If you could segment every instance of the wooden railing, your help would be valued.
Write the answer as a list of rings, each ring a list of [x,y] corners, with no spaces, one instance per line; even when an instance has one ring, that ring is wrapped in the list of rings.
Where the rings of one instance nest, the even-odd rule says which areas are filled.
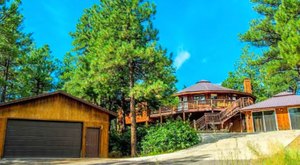
[[[231,106],[225,109],[225,110],[218,113],[205,113],[202,117],[195,121],[195,124],[196,128],[201,129],[205,128],[208,124],[222,124],[232,117],[233,116],[238,113],[241,108],[248,106],[252,104],[253,104],[253,99],[248,97],[243,97],[233,102]]]
[[[156,111],[151,111],[151,114],[168,113],[176,112],[180,111],[199,110],[208,110],[219,109],[223,109],[232,106],[233,102],[235,102],[235,100],[223,99],[206,99],[206,100],[188,101],[181,102],[177,107],[173,107],[169,106],[160,107],[160,109]]]

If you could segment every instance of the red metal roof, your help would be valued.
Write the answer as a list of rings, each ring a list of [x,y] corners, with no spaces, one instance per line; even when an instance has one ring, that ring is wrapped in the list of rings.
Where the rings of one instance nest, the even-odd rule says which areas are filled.
[[[276,95],[275,95],[271,98],[261,102],[245,107],[241,109],[242,111],[249,110],[261,109],[272,108],[281,107],[296,106],[300,105],[300,96],[290,92],[283,92]]]

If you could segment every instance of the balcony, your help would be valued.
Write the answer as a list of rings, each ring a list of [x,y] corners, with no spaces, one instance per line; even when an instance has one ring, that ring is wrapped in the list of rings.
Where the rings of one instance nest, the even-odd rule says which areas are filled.
[[[199,112],[212,111],[212,110],[216,111],[220,111],[224,110],[229,107],[233,106],[234,105],[236,100],[222,99],[205,99],[207,100],[188,101],[181,102],[177,107],[161,107],[160,109],[155,111],[151,111],[150,117],[167,116],[165,115],[178,114],[184,112]],[[249,97],[246,97],[244,98],[250,102],[253,102],[253,99]]]
[[[162,116],[166,116],[178,114],[182,114],[184,112],[199,112],[216,111],[221,112],[219,111],[230,110],[232,106],[233,107],[240,106],[245,106],[253,103],[253,99],[249,97],[243,97],[238,100],[243,100],[243,101],[224,99],[210,99],[194,101],[188,101],[182,102],[177,106],[164,106],[159,108],[159,110],[152,111],[146,110],[140,111],[136,111],[136,119],[137,123],[141,123],[154,121],[155,119],[153,118],[158,118]],[[127,114],[125,120],[126,124],[130,124],[131,122],[131,113]]]

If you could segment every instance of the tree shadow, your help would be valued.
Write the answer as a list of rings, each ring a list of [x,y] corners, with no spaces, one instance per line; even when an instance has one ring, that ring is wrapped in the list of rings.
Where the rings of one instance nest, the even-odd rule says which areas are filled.
[[[155,160],[155,158],[151,158],[146,160],[136,161],[126,160],[122,160],[113,162],[105,163],[96,163],[91,165],[95,165],[132,165],[146,165],[144,164],[151,165],[162,165],[160,164],[166,165],[170,164],[175,165],[192,164],[199,164],[202,162],[210,162],[204,159],[209,157],[209,155],[201,155],[199,156],[191,156],[187,157],[179,158],[164,160]]]
[[[248,135],[253,135],[258,133],[200,133],[203,142],[199,143],[201,144],[195,145],[197,146],[205,144],[214,143],[220,140],[228,139],[231,138],[235,138],[244,137]]]

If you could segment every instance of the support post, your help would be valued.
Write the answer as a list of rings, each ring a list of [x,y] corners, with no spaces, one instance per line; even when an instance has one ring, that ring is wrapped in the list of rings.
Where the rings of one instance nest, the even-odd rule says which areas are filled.
[[[196,122],[197,121],[193,120],[194,128],[197,132]]]
[[[183,106],[183,121],[185,121],[185,108]]]
[[[159,109],[160,118],[160,122],[162,125],[162,120],[161,107]]]
[[[242,134],[243,130],[243,124],[242,115],[240,111],[240,125],[241,129],[240,131]]]

